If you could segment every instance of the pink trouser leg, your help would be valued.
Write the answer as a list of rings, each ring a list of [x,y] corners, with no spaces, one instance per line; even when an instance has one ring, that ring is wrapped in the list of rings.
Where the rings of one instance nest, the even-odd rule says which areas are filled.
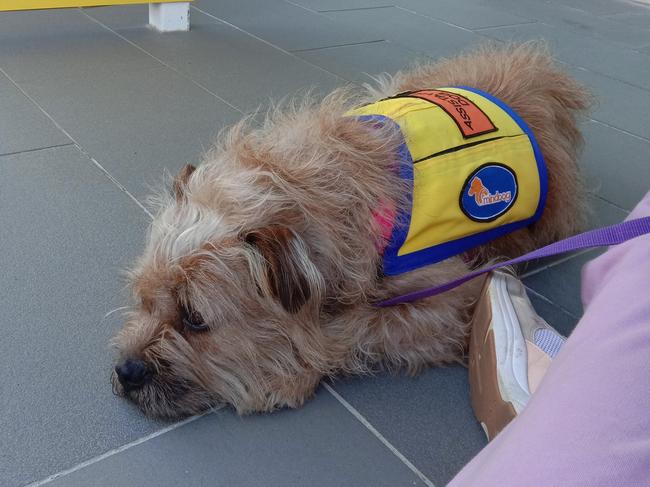
[[[585,266],[582,276],[582,296],[585,313],[549,369],[546,376],[523,412],[452,480],[451,486],[597,486],[650,486],[650,236],[646,235],[612,248]],[[631,213],[630,218],[650,215],[650,192]]]

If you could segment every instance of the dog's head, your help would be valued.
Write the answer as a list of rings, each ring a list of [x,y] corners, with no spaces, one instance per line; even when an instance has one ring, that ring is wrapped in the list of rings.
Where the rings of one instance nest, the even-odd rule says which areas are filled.
[[[377,254],[370,230],[373,206],[390,196],[370,188],[382,186],[377,167],[368,170],[370,184],[363,187],[354,181],[371,165],[385,164],[389,157],[372,146],[366,130],[325,111],[299,121],[300,112],[243,136],[232,130],[228,142],[207,156],[208,162],[195,169],[187,165],[175,180],[172,189],[162,200],[150,230],[145,252],[130,273],[135,304],[115,342],[120,355],[113,376],[114,390],[134,401],[147,414],[166,417],[191,414],[219,404],[229,404],[241,413],[270,410],[283,406],[297,406],[310,396],[321,377],[331,371],[337,346],[320,325],[325,315],[338,305],[348,306],[365,298],[366,288],[377,275]],[[354,163],[354,171],[342,167]],[[350,140],[359,142],[350,149]]]
[[[324,287],[323,277],[312,261],[303,239],[279,221],[269,225],[250,228],[223,215],[217,215],[184,197],[185,182],[177,179],[174,186],[175,199],[154,221],[147,250],[132,273],[133,289],[136,305],[116,339],[120,354],[114,377],[114,388],[134,401],[147,413],[159,416],[172,416],[196,412],[219,403],[231,404],[241,412],[252,410],[267,410],[282,404],[298,405],[305,393],[296,390],[302,381],[310,390],[320,375],[312,368],[324,340],[315,324]],[[182,174],[188,178],[192,171],[186,168]]]

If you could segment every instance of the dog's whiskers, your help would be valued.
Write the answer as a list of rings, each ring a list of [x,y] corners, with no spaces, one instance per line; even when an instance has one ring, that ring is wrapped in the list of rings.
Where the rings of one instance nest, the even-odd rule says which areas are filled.
[[[119,311],[128,310],[130,310],[134,308],[131,306],[123,306],[114,309],[110,311],[103,316],[102,321],[104,320],[113,314]]]

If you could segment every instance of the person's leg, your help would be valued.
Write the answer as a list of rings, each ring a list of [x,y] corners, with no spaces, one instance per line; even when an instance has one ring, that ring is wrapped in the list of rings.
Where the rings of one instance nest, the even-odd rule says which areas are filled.
[[[545,377],[521,414],[511,423],[448,484],[454,487],[472,485],[488,486],[535,485],[635,486],[650,485],[650,236],[643,236],[610,249],[583,268],[582,293],[585,314],[550,366]],[[650,192],[629,217],[650,216]]]

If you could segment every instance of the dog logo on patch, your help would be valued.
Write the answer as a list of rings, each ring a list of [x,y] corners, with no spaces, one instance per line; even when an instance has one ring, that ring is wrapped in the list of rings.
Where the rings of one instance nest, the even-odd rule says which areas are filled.
[[[470,187],[468,191],[468,196],[474,196],[477,205],[482,206],[486,203],[484,202],[489,195],[489,191],[484,185],[482,181],[478,176],[474,176],[470,183]]]
[[[483,222],[493,221],[511,208],[517,198],[518,186],[515,174],[509,167],[499,163],[488,163],[475,170],[466,180],[460,195],[460,206],[465,215],[474,221]]]

